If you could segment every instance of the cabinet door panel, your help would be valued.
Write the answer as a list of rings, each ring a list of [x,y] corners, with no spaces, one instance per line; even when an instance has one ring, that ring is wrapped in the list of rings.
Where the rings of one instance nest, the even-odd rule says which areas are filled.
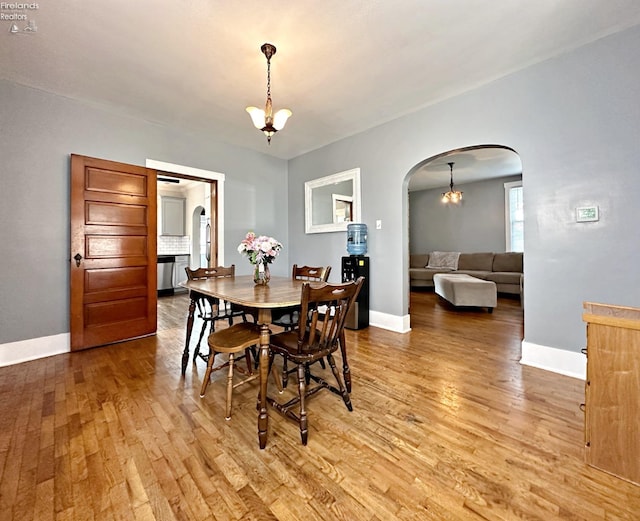
[[[171,236],[185,236],[185,199],[176,197],[162,196],[161,198],[162,220],[162,227],[161,234]]]

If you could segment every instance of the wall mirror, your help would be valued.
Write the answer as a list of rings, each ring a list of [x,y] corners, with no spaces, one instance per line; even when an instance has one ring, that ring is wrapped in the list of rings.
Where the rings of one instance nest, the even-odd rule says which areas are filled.
[[[356,168],[310,181],[305,183],[305,233],[316,233],[346,231],[349,222],[360,222],[361,217],[360,190],[360,169]]]

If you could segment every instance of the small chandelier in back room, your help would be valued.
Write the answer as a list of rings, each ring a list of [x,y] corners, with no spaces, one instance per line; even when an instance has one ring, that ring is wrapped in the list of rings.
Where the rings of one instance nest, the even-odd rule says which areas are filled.
[[[462,200],[462,196],[463,192],[454,190],[453,175],[453,168],[454,162],[449,162],[448,164],[450,168],[450,190],[442,193],[442,203],[452,203],[457,204]]]
[[[276,132],[284,127],[288,118],[293,114],[289,109],[282,109],[273,114],[271,97],[270,74],[270,62],[271,58],[276,52],[276,47],[270,43],[266,43],[261,46],[261,50],[267,59],[267,96],[265,108],[264,110],[252,106],[245,108],[251,117],[253,123],[255,127],[264,132],[267,137],[268,142],[270,145],[271,138]]]

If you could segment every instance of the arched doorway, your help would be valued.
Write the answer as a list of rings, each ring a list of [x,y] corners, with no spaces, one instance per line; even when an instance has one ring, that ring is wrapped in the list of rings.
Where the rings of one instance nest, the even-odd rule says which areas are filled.
[[[419,259],[418,255],[435,251],[448,252],[492,252],[523,251],[522,222],[514,219],[523,219],[522,206],[522,163],[516,151],[505,145],[485,144],[446,151],[419,162],[408,173],[405,179],[407,190],[407,206],[406,225],[410,267],[409,286],[409,312],[411,312],[411,290],[419,288],[422,283],[412,268]],[[456,204],[443,202],[443,196],[451,190],[462,193],[462,200]],[[518,201],[509,199],[515,188],[521,197]],[[433,288],[433,281],[427,275],[424,288]],[[519,206],[519,213],[509,212],[510,208],[515,208],[516,202]],[[513,236],[519,237],[520,242],[510,242]]]
[[[196,206],[192,212],[192,232],[193,236],[191,242],[191,268],[209,267],[211,259],[212,246],[211,241],[211,217],[203,206]]]

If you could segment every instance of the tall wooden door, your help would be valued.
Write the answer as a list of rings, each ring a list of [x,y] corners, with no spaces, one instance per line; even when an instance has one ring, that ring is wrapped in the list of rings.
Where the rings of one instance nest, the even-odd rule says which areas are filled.
[[[71,155],[71,212],[70,311],[71,351],[122,341],[154,333],[157,326],[157,295],[156,232],[157,222],[156,171],[142,167],[75,155]]]

